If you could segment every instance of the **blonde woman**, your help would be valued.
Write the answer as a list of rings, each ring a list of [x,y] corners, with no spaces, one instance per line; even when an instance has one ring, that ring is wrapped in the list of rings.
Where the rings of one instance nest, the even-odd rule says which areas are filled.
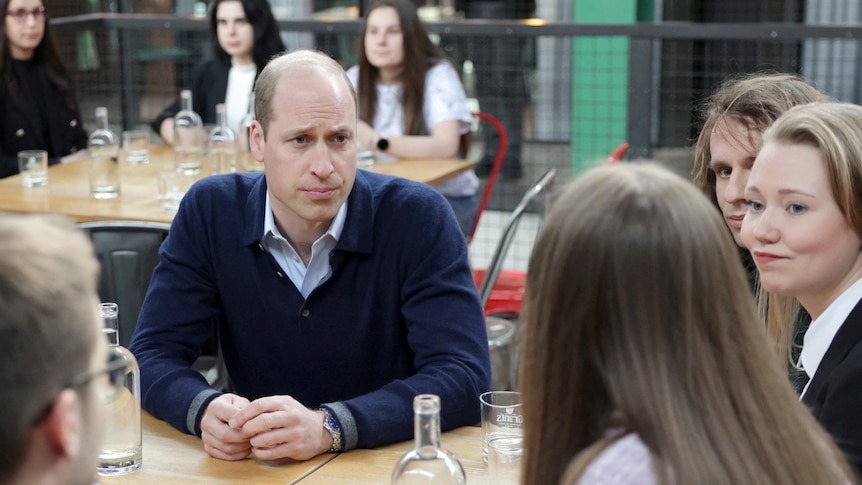
[[[539,235],[530,259],[525,303],[524,344],[521,372],[524,397],[525,452],[521,482],[527,484],[593,483],[635,484],[744,484],[847,483],[851,473],[838,450],[797,398],[782,368],[768,352],[766,334],[758,318],[734,244],[714,207],[688,182],[661,168],[649,165],[625,164],[594,169],[578,178],[555,203]]]
[[[762,289],[769,292],[769,324],[783,349],[788,349],[790,337],[794,334],[794,299],[812,316],[798,361],[791,362],[805,370],[800,387],[802,400],[835,440],[858,471],[862,470],[862,349],[862,187],[862,106],[841,103],[818,103],[794,108],[783,115],[764,136],[764,144],[758,156],[745,191],[749,204],[742,231],[743,242],[750,249],[760,274]]]

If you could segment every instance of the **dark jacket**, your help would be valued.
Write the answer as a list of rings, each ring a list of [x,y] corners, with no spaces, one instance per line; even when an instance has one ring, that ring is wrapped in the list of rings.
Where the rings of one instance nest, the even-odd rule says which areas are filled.
[[[17,152],[30,149],[44,149],[48,152],[49,164],[59,163],[60,158],[87,147],[88,133],[84,130],[77,104],[72,95],[72,106],[69,105],[69,95],[61,90],[49,80],[47,73],[41,67],[25,71],[17,70],[18,83],[41,97],[40,103],[17,102],[13,99],[6,81],[0,77],[0,156],[0,177],[10,176],[18,173]],[[16,64],[21,65],[13,61],[13,69]]]
[[[198,63],[193,72],[193,80],[191,88],[193,109],[201,118],[204,124],[215,124],[217,120],[215,108],[217,104],[225,102],[230,64],[226,64],[215,58]],[[176,115],[181,110],[181,102],[179,97],[175,102],[165,108],[151,124],[152,128],[158,134],[163,121]],[[255,78],[260,74],[261,69],[259,65]]]
[[[862,469],[862,302],[858,302],[836,334],[818,367],[801,401],[809,407],[814,416],[833,438],[859,476]]]

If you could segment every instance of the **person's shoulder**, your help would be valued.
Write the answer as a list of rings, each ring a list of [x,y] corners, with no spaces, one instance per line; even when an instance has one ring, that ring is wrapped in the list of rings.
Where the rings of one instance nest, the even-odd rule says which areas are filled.
[[[225,64],[217,58],[208,58],[199,61],[195,65],[193,72],[193,77],[200,77],[202,81],[207,82],[211,81],[207,76],[211,75],[212,73],[222,69],[227,70],[230,68],[230,64]]]
[[[428,70],[428,75],[453,75],[458,76],[457,70],[456,70],[454,65],[450,61],[446,59],[434,59],[431,66]]]
[[[348,68],[346,72],[346,76],[356,90],[358,83],[359,69],[359,65],[355,65],[349,68]]]
[[[580,485],[653,485],[657,482],[649,450],[636,433],[630,433],[616,440],[607,446],[586,468],[576,484]]]
[[[232,201],[242,200],[246,198],[263,176],[263,173],[250,173],[238,172],[230,174],[216,175],[205,177],[194,183],[188,194],[193,198],[199,200],[207,200],[222,204]]]

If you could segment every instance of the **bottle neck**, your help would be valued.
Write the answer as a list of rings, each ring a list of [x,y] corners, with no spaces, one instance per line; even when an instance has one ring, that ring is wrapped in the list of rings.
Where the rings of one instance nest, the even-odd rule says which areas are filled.
[[[98,129],[109,130],[108,118],[107,113],[100,113],[96,115],[96,125]]]
[[[100,314],[103,320],[103,331],[106,337],[109,346],[119,346],[118,306],[113,303],[104,303],[100,305]]]
[[[420,451],[420,455],[422,450],[436,449],[440,447],[440,424],[439,407],[436,409],[417,409],[415,416],[415,449]]]
[[[188,111],[193,111],[192,104],[192,97],[190,92],[183,92],[181,96],[181,110]]]
[[[216,114],[217,116],[217,124],[218,126],[223,128],[227,128],[227,119],[226,110],[223,108],[219,110],[218,109]]]
[[[255,96],[253,90],[249,97],[247,112],[245,118],[252,120],[255,118],[255,109],[254,105],[255,101]]]

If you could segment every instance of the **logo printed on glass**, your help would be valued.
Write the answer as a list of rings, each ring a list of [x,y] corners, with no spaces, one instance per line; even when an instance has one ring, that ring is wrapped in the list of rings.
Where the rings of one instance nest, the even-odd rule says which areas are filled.
[[[497,413],[495,420],[495,424],[502,425],[508,425],[506,424],[515,425],[522,425],[522,418],[520,414],[514,414],[514,407],[509,407],[505,409],[505,413]]]

